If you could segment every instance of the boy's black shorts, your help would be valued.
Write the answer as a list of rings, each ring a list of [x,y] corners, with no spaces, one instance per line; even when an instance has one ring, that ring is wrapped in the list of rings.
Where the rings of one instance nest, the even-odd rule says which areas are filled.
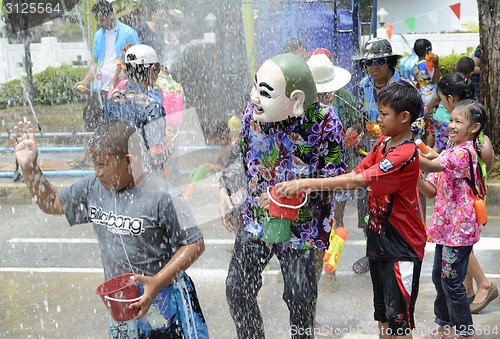
[[[383,333],[386,335],[393,335],[398,336],[411,334],[411,331],[414,327],[414,310],[419,288],[419,281],[422,261],[401,261],[397,262],[376,260],[370,258],[369,263],[374,295],[374,317],[376,321],[389,323],[389,330],[392,333]]]

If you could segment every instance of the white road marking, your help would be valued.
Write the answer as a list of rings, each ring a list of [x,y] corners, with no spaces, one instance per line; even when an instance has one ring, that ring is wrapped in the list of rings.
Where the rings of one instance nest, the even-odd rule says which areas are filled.
[[[66,267],[0,267],[0,272],[32,273],[80,273],[87,274],[94,273],[103,274],[103,268],[88,268]],[[222,280],[226,278],[227,274],[227,269],[212,269],[190,268],[186,271],[193,279],[200,280]],[[351,270],[346,271],[337,271],[336,276],[360,276]],[[263,275],[273,276],[278,274],[281,270],[276,270],[264,270]],[[484,274],[489,279],[500,279],[500,274]],[[420,277],[431,277],[431,272],[423,272]]]
[[[91,239],[83,238],[13,238],[9,240],[8,239],[7,243],[70,243],[77,244],[75,243],[90,244],[97,244],[97,240],[95,239],[89,238]]]
[[[7,243],[70,243],[75,244],[79,243],[86,244],[97,244],[97,240],[93,238],[13,238],[7,241]],[[474,245],[474,251],[491,250],[500,250],[500,238],[492,237],[482,237],[479,242]],[[234,244],[234,239],[204,239],[205,245],[230,245]],[[345,246],[366,246],[366,241],[364,240],[348,241],[347,241]],[[426,251],[434,251],[435,244],[427,243],[426,246]]]
[[[7,243],[60,243],[79,244],[77,243],[86,244],[98,244],[97,240],[93,238],[13,238],[7,241]],[[205,244],[212,245],[230,245],[234,244],[234,239],[204,239]]]

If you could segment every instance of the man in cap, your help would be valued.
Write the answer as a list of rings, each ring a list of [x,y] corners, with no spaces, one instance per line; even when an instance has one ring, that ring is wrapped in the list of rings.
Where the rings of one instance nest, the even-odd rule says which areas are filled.
[[[409,80],[402,77],[396,68],[397,62],[401,55],[393,53],[391,44],[388,40],[379,38],[373,38],[366,42],[362,56],[355,59],[360,61],[367,71],[369,75],[362,79],[359,88],[358,102],[363,119],[364,127],[366,131],[366,137],[365,144],[369,150],[381,135],[375,131],[374,126],[377,122],[379,114],[377,96],[382,89],[393,83],[405,81],[411,84]],[[358,227],[366,230],[366,224],[363,219],[368,215],[368,192],[365,188],[364,194],[358,194],[358,201],[365,206],[364,213],[360,213],[360,208],[358,208]],[[354,272],[360,274],[368,272],[369,268],[368,263],[368,258],[364,256],[354,263],[353,268]],[[420,116],[412,125],[412,131],[415,135],[424,133],[422,122],[424,114],[424,106],[422,101],[422,107]]]
[[[140,44],[130,47],[125,53],[125,64],[128,81],[125,85],[124,89],[114,92],[106,102],[103,108],[103,121],[122,120],[135,127],[143,138],[147,152],[143,152],[145,166],[147,170],[163,177],[163,164],[171,154],[172,150],[167,137],[166,131],[165,111],[158,98],[152,91],[160,70],[160,64],[155,50],[149,46]]]
[[[246,197],[242,208],[240,225],[232,225],[227,215],[233,208],[230,198],[232,184],[238,177],[225,170],[220,180],[219,209],[225,228],[237,233],[226,284],[226,296],[239,338],[265,338],[264,327],[257,301],[257,294],[262,285],[262,273],[270,259],[276,255],[280,263],[284,281],[283,298],[290,312],[290,329],[292,338],[314,338],[314,321],[317,293],[314,265],[314,247],[325,249],[333,222],[333,198],[328,195],[310,195],[306,204],[300,208],[298,218],[290,222],[291,238],[274,243],[264,229],[269,202],[267,190],[277,183],[298,178],[332,176],[347,172],[341,138],[342,124],[331,108],[314,101],[317,93],[311,72],[303,59],[293,54],[280,54],[264,62],[256,74],[250,102],[244,112],[240,135],[229,161],[227,169],[238,159],[243,160],[246,179]]]
[[[92,133],[102,122],[102,108],[113,79],[114,74],[117,68],[116,61],[121,56],[123,47],[129,43],[139,44],[140,40],[136,32],[130,27],[122,23],[114,17],[113,8],[110,2],[103,0],[98,0],[94,5],[91,10],[95,18],[100,29],[95,33],[93,43],[93,62],[86,76],[74,85],[75,90],[84,91],[89,87],[89,83],[94,79],[94,84],[91,91],[91,95],[83,112],[83,118],[85,122],[85,130]],[[87,156],[87,145],[85,145],[85,151],[79,159],[69,164],[76,168],[84,166]]]

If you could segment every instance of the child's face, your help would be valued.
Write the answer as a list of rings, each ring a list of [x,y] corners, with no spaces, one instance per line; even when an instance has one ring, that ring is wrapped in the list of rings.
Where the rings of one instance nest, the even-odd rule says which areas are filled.
[[[450,122],[448,126],[449,136],[450,141],[459,144],[473,139],[475,131],[476,124],[471,124],[465,108],[459,107],[452,110],[450,118]]]
[[[390,106],[380,103],[378,104],[379,112],[379,116],[377,119],[382,134],[386,136],[394,136],[400,133],[404,129],[404,125],[402,123],[400,115],[395,112]]]
[[[438,95],[441,100],[443,103],[443,105],[448,112],[450,113],[452,112],[455,105],[456,104],[455,99],[453,96],[449,95],[445,95],[440,92],[438,92]]]
[[[96,148],[92,147],[89,152],[94,163],[95,173],[104,188],[109,191],[119,191],[127,187],[134,181],[130,167],[129,157],[125,156],[120,159],[118,156],[110,154],[105,147]]]

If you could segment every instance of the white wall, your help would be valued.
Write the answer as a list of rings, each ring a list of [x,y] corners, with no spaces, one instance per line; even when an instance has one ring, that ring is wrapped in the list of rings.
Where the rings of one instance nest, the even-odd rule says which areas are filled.
[[[38,73],[44,70],[49,66],[57,67],[63,64],[67,64],[71,65],[73,61],[81,60],[88,63],[90,59],[90,55],[85,42],[69,42],[61,43],[54,37],[46,37],[41,39],[41,43],[30,44],[33,74]],[[0,83],[4,83],[14,79],[18,79],[25,74],[25,68],[23,62],[25,55],[24,44],[9,44],[7,39],[0,37]]]
[[[414,42],[418,39],[428,39],[432,44],[433,52],[439,55],[461,54],[466,53],[468,47],[472,47],[474,50],[479,44],[479,33],[460,33],[438,34],[395,34],[393,33],[390,40],[393,50],[393,52],[401,54],[408,53],[412,53]],[[387,39],[386,31],[379,29],[377,33],[378,37]]]
[[[456,30],[463,30],[462,23],[470,21],[478,22],[477,0],[383,0],[378,0],[377,4],[378,8],[384,8],[389,14],[385,24],[394,24],[394,33],[399,34],[407,34],[412,32],[403,21],[415,17],[415,33],[431,33],[452,32]],[[461,12],[460,21],[449,7],[457,3],[461,3]]]

